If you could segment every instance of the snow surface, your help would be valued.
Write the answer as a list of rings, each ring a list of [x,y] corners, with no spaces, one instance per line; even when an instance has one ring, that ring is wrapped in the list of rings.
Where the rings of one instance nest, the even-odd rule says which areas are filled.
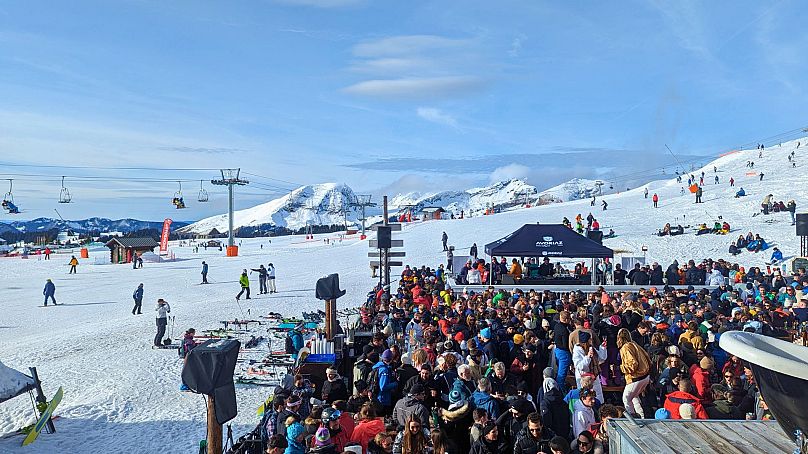
[[[220,320],[242,317],[235,300],[240,270],[272,262],[276,265],[278,293],[240,302],[249,319],[273,310],[290,316],[323,307],[314,297],[315,279],[336,271],[347,294],[337,302],[342,307],[359,305],[374,282],[370,275],[367,243],[354,236],[327,245],[322,240],[336,235],[318,235],[308,242],[301,236],[243,240],[239,258],[227,258],[217,250],[199,251],[171,244],[178,261],[148,264],[137,271],[126,265],[95,264],[109,260],[106,249],[91,251],[90,260],[82,260],[76,275],[67,275],[69,255],[54,255],[52,260],[0,258],[0,336],[0,360],[17,370],[36,365],[49,397],[62,385],[66,393],[58,409],[57,434],[43,434],[34,445],[21,449],[21,436],[0,439],[0,453],[76,452],[192,453],[205,434],[205,406],[201,396],[178,392],[181,363],[174,351],[150,349],[155,330],[154,303],[159,297],[169,301],[177,323],[172,339],[179,339],[185,328],[217,328]],[[675,259],[726,258],[746,266],[763,265],[770,253],[743,253],[734,259],[727,254],[727,245],[740,234],[753,231],[779,247],[787,258],[795,255],[800,247],[787,213],[752,217],[765,194],[772,193],[775,200],[797,200],[798,212],[806,201],[808,150],[796,149],[797,167],[792,169],[786,158],[796,142],[765,150],[762,160],[755,149],[723,156],[715,161],[722,184],[712,185],[713,163],[705,167],[704,203],[696,205],[692,193],[680,194],[681,185],[672,180],[648,183],[650,194],[659,193],[660,207],[653,209],[650,196],[644,200],[642,188],[605,196],[610,208],[604,212],[583,200],[504,212],[496,215],[414,223],[393,236],[404,240],[407,263],[436,265],[444,262],[440,238],[443,230],[460,252],[475,242],[480,247],[511,232],[528,222],[559,223],[562,218],[593,212],[605,230],[613,228],[619,236],[604,243],[622,254],[642,255],[641,247],[646,244],[648,259],[666,264]],[[257,423],[256,408],[270,388],[237,388],[239,414],[233,422],[235,434],[243,434]],[[721,215],[734,229],[729,236],[687,234],[675,237],[657,237],[652,234],[666,223],[689,225],[716,220]],[[10,432],[33,421],[33,412],[27,398],[20,397],[0,405],[0,434]],[[42,289],[47,278],[55,280],[57,300],[64,306],[42,308]],[[131,316],[132,293],[139,282],[145,283],[144,316]],[[198,285],[201,260],[209,262],[211,285]],[[749,195],[739,199],[731,197],[741,185]],[[754,175],[747,175],[746,161],[755,160]],[[767,175],[761,183],[756,174],[762,170]],[[729,177],[736,179],[736,188],[729,188]]]

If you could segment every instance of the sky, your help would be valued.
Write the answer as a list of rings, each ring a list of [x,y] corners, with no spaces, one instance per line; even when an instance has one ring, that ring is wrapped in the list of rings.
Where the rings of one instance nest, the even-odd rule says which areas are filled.
[[[236,208],[245,208],[283,195],[302,184],[345,182],[358,193],[383,194],[470,188],[509,178],[523,178],[542,190],[574,177],[597,178],[628,186],[732,149],[745,144],[776,140],[779,133],[805,127],[807,15],[800,1],[645,1],[597,2],[513,1],[267,0],[248,2],[178,1],[99,1],[47,2],[35,1],[0,3],[0,193],[13,181],[13,197],[24,212],[15,219],[60,215],[73,220],[92,216],[192,220],[226,211],[225,190],[209,185],[220,168],[239,168],[251,185],[237,189]],[[190,208],[177,213],[170,201],[180,186]],[[62,175],[75,203],[58,204]],[[210,203],[196,203],[200,182],[210,194]]]

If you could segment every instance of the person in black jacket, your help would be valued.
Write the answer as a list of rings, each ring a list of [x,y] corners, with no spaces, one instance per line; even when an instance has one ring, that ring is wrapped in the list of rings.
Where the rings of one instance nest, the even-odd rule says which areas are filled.
[[[664,285],[663,275],[663,271],[660,265],[656,262],[653,262],[650,278],[650,285]]]
[[[634,268],[630,271],[629,271],[627,276],[627,280],[633,284],[634,280],[634,275],[638,272],[640,271],[641,267],[640,263],[635,263],[635,264]]]
[[[326,371],[326,375],[327,379],[324,383],[322,389],[322,398],[326,403],[330,405],[337,400],[347,400],[349,396],[348,390],[343,379],[338,373],[336,369],[328,368]]]
[[[674,260],[667,269],[665,273],[665,277],[668,285],[676,285],[679,283],[678,268],[678,261]]]
[[[539,421],[545,425],[549,436],[546,437],[548,440],[557,434],[567,435],[570,431],[571,423],[571,416],[567,402],[563,400],[564,396],[561,393],[554,379],[550,378],[545,378],[542,388],[542,396],[539,404],[541,417]]]
[[[559,312],[559,320],[555,325],[553,330],[554,354],[558,365],[556,381],[563,394],[566,387],[565,382],[569,367],[572,361],[572,357],[569,348],[569,336],[571,331],[569,327],[570,319],[570,314],[566,311]]]
[[[493,421],[489,421],[481,430],[481,436],[471,447],[469,454],[499,454],[505,452],[505,447],[499,435],[499,430],[497,426]]]
[[[620,264],[615,264],[615,268],[613,272],[614,282],[615,285],[626,285],[626,278],[627,272],[622,268]]]
[[[535,454],[543,452],[547,453],[551,452],[550,447],[550,441],[556,434],[549,428],[544,426],[540,415],[534,412],[528,415],[527,420],[527,426],[517,435],[517,439],[513,451],[514,454]]]
[[[637,269],[636,267],[633,274],[634,275],[630,277],[632,285],[648,285],[650,281],[650,278],[645,268],[639,268],[639,264],[637,264]]]

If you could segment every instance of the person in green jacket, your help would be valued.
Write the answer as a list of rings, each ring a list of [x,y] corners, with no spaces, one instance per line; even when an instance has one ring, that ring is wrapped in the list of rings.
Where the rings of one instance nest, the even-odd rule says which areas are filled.
[[[240,300],[241,295],[246,291],[246,300],[252,299],[250,297],[250,291],[248,274],[246,269],[244,269],[239,279],[240,287],[241,285],[241,290],[236,296],[236,301]]]

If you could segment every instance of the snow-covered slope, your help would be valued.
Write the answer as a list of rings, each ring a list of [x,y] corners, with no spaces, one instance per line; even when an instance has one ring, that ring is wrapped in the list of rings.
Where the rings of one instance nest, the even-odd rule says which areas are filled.
[[[205,438],[205,402],[197,395],[178,392],[182,363],[172,351],[150,349],[155,330],[154,303],[158,297],[168,300],[177,323],[172,338],[178,338],[190,326],[198,330],[222,327],[220,321],[237,317],[255,318],[270,311],[291,315],[322,308],[313,291],[316,278],[336,271],[347,294],[337,302],[340,308],[359,305],[377,280],[370,277],[366,242],[353,235],[341,241],[335,236],[319,235],[307,242],[302,235],[268,239],[244,239],[238,257],[228,257],[214,248],[198,251],[172,243],[171,251],[183,261],[147,264],[137,271],[126,265],[92,264],[108,261],[109,253],[105,248],[82,260],[76,275],[65,273],[66,256],[45,260],[0,258],[0,315],[0,361],[20,371],[36,365],[49,397],[62,385],[65,390],[55,434],[43,434],[32,447],[20,448],[20,437],[0,438],[0,453],[34,453],[159,452],[169,454],[195,452],[200,440]],[[799,212],[806,212],[808,179],[808,150],[790,141],[766,150],[762,159],[754,149],[722,156],[705,167],[704,204],[694,204],[694,197],[673,179],[648,183],[650,196],[644,199],[643,188],[598,197],[609,203],[607,212],[582,200],[508,211],[494,215],[412,223],[393,235],[405,241],[406,263],[433,266],[446,261],[439,241],[444,230],[459,256],[475,242],[483,252],[483,245],[509,234],[526,223],[552,223],[592,211],[605,230],[614,229],[618,237],[604,241],[620,255],[643,255],[642,246],[647,246],[646,259],[667,265],[674,259],[722,258],[747,266],[764,266],[771,253],[744,253],[732,258],[726,250],[730,241],[747,232],[758,233],[792,258],[800,248],[788,213],[757,215],[762,197],[771,192],[776,200],[796,200]],[[235,301],[240,271],[270,261],[276,265],[278,294],[256,296],[238,306]],[[232,421],[234,434],[244,434],[259,422],[255,409],[266,397],[268,388],[237,388],[238,416]],[[34,421],[30,402],[23,396],[0,404],[0,435]],[[733,226],[731,235],[695,235],[689,227],[682,236],[658,237],[653,234],[667,222],[688,226],[716,220],[720,216]],[[42,287],[48,277],[56,284],[56,298],[63,306],[41,308]],[[141,281],[145,289],[144,315],[131,316],[131,293]],[[209,285],[198,285],[202,259],[210,265]],[[651,194],[659,194],[659,208],[652,207]],[[749,196],[733,198],[740,186]],[[796,168],[786,158],[795,150]],[[745,167],[748,160],[756,162],[753,170]],[[719,175],[720,184],[712,184],[714,175]],[[727,182],[734,177],[734,188]]]
[[[270,225],[292,229],[298,229],[309,225],[321,225],[344,224],[345,220],[344,210],[347,210],[347,218],[349,222],[354,221],[360,216],[358,211],[349,204],[354,200],[355,195],[351,188],[344,184],[330,183],[310,185],[301,187],[284,196],[254,207],[234,212],[234,227]],[[226,213],[204,219],[178,230],[182,233],[207,233],[214,228],[221,232],[226,232],[228,228],[228,222]]]
[[[499,182],[484,187],[474,188],[463,191],[447,191],[434,193],[410,193],[396,196],[391,199],[390,206],[394,209],[402,209],[408,206],[414,206],[416,211],[429,206],[441,207],[448,211],[458,214],[462,211],[468,214],[476,214],[484,212],[488,208],[492,207],[499,210],[504,210],[525,204],[535,197],[537,190],[534,186],[528,184],[522,180],[515,179]]]

